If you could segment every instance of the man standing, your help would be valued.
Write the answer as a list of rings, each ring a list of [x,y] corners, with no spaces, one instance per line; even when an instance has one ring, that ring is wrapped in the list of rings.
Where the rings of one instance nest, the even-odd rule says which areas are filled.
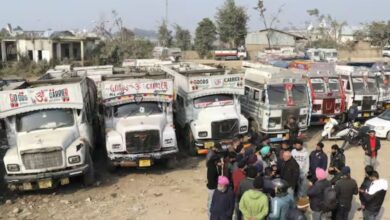
[[[234,200],[235,200],[233,191],[228,187],[229,185],[229,181],[227,177],[223,176],[219,176],[218,181],[218,186],[213,195],[210,211],[211,215],[210,216],[210,220],[232,220],[232,218],[234,210]]]
[[[240,184],[236,194],[237,198],[237,203],[240,204],[241,198],[245,192],[251,189],[253,189],[253,183],[258,174],[256,167],[252,166],[248,166],[246,170],[246,177],[245,179],[240,181]],[[242,216],[241,212],[238,210],[237,209],[236,216],[237,214],[237,219],[241,220],[241,216]]]
[[[375,135],[375,131],[370,129],[368,137],[365,140],[362,146],[364,151],[365,151],[365,165],[370,165],[374,167],[374,170],[376,167],[377,160],[378,154],[378,150],[379,150],[381,146],[380,141]]]
[[[388,187],[388,183],[387,181],[383,179],[379,179],[379,175],[377,171],[373,171],[371,174],[370,178],[372,182],[371,186],[369,187],[368,191],[363,192],[362,196],[364,197],[365,203],[365,208],[363,212],[363,219],[366,220],[376,220],[383,203]]]
[[[292,146],[297,139],[299,134],[299,126],[297,122],[296,123],[296,118],[294,116],[290,116],[288,120],[288,123],[284,126],[286,127],[284,128],[289,130],[289,135],[288,139],[290,143]]]
[[[341,169],[345,166],[346,162],[344,152],[342,149],[341,150],[337,144],[333,144],[335,145],[332,145],[331,150],[330,163],[328,171],[330,175],[336,175],[341,172]]]
[[[348,215],[351,209],[351,205],[353,197],[353,195],[357,195],[358,193],[358,188],[357,184],[355,180],[351,178],[350,171],[351,173],[350,167],[346,166],[342,168],[342,175],[341,179],[336,182],[335,188],[337,200],[337,207],[335,211],[334,212],[333,216],[335,220],[343,220],[348,219]]]
[[[324,145],[322,142],[318,142],[320,143],[317,143],[316,148],[315,150],[311,152],[309,162],[310,160],[309,173],[310,179],[313,183],[317,180],[315,176],[315,170],[318,168],[325,170],[327,169],[328,159],[327,155],[323,152]]]
[[[352,123],[355,121],[358,115],[358,110],[357,103],[355,102],[353,102],[351,107],[348,110],[348,121]]]
[[[360,184],[359,193],[359,199],[361,203],[361,205],[358,209],[358,211],[364,210],[365,206],[365,202],[364,200],[363,193],[368,190],[371,185],[372,181],[371,182],[370,176],[371,176],[374,169],[373,167],[368,165],[368,166],[365,167],[365,177],[361,185]]]
[[[303,146],[303,142],[300,140],[296,140],[294,145],[295,149],[291,153],[293,157],[299,165],[300,169],[300,174],[298,186],[298,196],[301,197],[306,197],[307,185],[307,176],[309,169],[309,154],[306,148],[304,147]]]
[[[323,218],[326,213],[323,212],[323,208],[322,206],[324,199],[324,193],[326,188],[331,187],[331,183],[327,180],[327,176],[326,172],[322,169],[317,167],[316,172],[316,176],[317,180],[314,184],[313,186],[308,189],[308,194],[310,201],[310,207],[313,213],[312,214],[312,219],[315,220],[320,220]]]
[[[244,194],[241,199],[239,204],[239,208],[242,213],[244,220],[264,220],[266,217],[268,213],[269,209],[269,201],[266,195],[262,192],[263,184],[263,178],[259,176],[254,179],[253,185],[254,189],[251,189],[244,193]]]
[[[283,154],[283,163],[281,163],[281,167],[279,168],[280,172],[280,177],[285,180],[286,180],[289,185],[289,192],[290,194],[294,194],[294,192],[297,186],[299,180],[300,172],[299,165],[293,157],[290,151],[285,151]]]
[[[207,178],[208,198],[208,204],[207,202],[208,212],[210,216],[211,201],[212,201],[213,194],[218,184],[218,177],[222,172],[222,164],[221,160],[219,156],[214,154],[210,158],[207,162]]]

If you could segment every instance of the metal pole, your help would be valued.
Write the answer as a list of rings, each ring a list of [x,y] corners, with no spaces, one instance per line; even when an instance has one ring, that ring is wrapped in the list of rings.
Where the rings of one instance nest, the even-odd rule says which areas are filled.
[[[166,25],[168,26],[168,0],[166,0],[166,5],[165,18]]]

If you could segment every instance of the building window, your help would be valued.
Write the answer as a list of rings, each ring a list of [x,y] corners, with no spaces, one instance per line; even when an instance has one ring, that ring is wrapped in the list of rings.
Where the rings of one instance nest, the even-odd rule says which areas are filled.
[[[32,50],[28,50],[28,54],[26,55],[28,55],[28,59],[31,60],[33,60],[33,51]]]
[[[41,61],[42,59],[42,50],[38,50],[38,61]]]

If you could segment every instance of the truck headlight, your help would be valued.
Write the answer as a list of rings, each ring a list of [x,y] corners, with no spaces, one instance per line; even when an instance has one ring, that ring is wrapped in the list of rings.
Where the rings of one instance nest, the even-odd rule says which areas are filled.
[[[80,156],[76,155],[78,156],[72,156],[68,158],[68,162],[71,164],[75,164],[80,162],[81,160]]]
[[[7,170],[10,172],[16,172],[20,171],[20,168],[18,164],[8,164],[7,166]]]
[[[113,144],[112,147],[113,150],[117,150],[121,148],[121,145],[119,144]]]
[[[246,126],[241,126],[240,128],[240,132],[244,132],[248,130],[248,127]]]
[[[201,137],[207,137],[208,136],[208,132],[206,131],[200,131],[202,132],[198,132],[198,136]]]

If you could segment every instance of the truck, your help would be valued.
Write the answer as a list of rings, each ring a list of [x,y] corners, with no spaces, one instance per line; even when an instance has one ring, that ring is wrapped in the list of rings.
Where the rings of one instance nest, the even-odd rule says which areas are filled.
[[[337,62],[338,58],[338,54],[337,49],[321,48],[308,48],[305,53],[307,58],[313,61],[320,62]]]
[[[376,111],[378,102],[379,91],[375,73],[368,68],[364,67],[353,66],[343,65],[336,65],[336,72],[340,75],[342,83],[343,89],[345,92],[345,103],[346,109],[350,108],[353,104],[353,103],[357,103],[359,113],[357,118],[366,118],[373,117]]]
[[[28,82],[13,89],[0,91],[0,117],[5,123],[8,149],[3,160],[6,172],[4,179],[10,190],[28,190],[53,188],[59,185],[69,184],[71,177],[82,176],[84,185],[91,185],[94,181],[94,170],[92,156],[95,146],[94,128],[96,121],[94,114],[96,107],[96,89],[94,83],[86,78],[75,78],[66,80],[44,80],[32,82]]]
[[[118,166],[127,167],[138,167],[142,168],[152,166],[156,160],[165,160],[168,167],[174,166],[178,148],[174,126],[173,115],[173,102],[174,94],[172,77],[169,77],[165,74],[159,74],[153,75],[142,73],[127,74],[103,77],[102,88],[102,102],[104,110],[104,122],[107,157],[109,170],[112,171]]]
[[[174,48],[162,47],[158,46],[153,49],[152,54],[155,59],[165,60],[169,60],[174,62],[178,62],[181,59],[182,55],[182,50],[179,48]]]
[[[225,49],[215,50],[214,52],[214,56],[216,60],[245,60],[249,57],[248,56],[246,49],[244,47],[240,47],[236,49]]]
[[[289,64],[289,68],[296,72],[302,73],[307,82],[308,88],[310,92],[312,102],[311,125],[322,125],[326,123],[328,117],[336,117],[343,121],[345,120],[345,94],[342,85],[340,76],[335,72],[335,65],[331,63],[327,63],[299,61],[294,61]]]
[[[377,113],[381,113],[382,112],[386,109],[390,109],[390,82],[389,84],[390,76],[390,67],[382,63],[375,63],[371,68],[371,70],[376,76],[377,85],[379,90]]]
[[[234,138],[241,134],[244,135],[248,132],[248,121],[241,113],[241,109],[239,97],[244,94],[244,75],[238,72],[228,71],[224,69],[219,69],[200,64],[184,62],[176,64],[162,66],[162,70],[174,77],[176,97],[174,110],[176,128],[180,133],[184,140],[184,144],[190,155],[207,154],[208,150],[215,147],[225,151],[229,146]]]
[[[288,129],[284,129],[289,117],[295,117],[299,126],[301,132],[307,130],[310,123],[311,111],[311,100],[306,80],[303,78],[302,74],[292,72],[291,70],[250,62],[243,62],[243,66],[245,70],[245,93],[241,101],[243,112],[250,122],[250,127],[254,133],[270,136],[271,142],[279,142],[286,138],[286,134],[288,134]]]

